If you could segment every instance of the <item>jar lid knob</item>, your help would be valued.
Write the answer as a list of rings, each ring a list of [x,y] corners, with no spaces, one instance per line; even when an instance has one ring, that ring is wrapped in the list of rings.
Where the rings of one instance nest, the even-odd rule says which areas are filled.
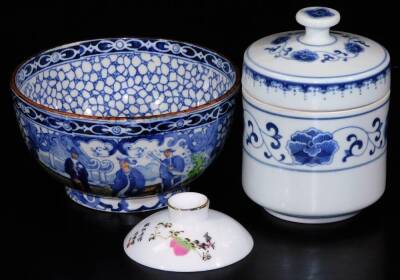
[[[296,17],[297,22],[305,27],[306,31],[304,36],[301,39],[302,42],[307,44],[314,45],[324,45],[332,43],[335,39],[329,34],[329,29],[339,23],[340,19],[340,13],[333,9],[325,7],[308,7],[302,9],[297,12]]]

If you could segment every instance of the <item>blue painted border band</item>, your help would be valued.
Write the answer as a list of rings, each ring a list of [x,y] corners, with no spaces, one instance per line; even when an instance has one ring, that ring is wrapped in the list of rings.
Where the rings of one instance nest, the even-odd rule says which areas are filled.
[[[340,92],[353,87],[360,88],[366,84],[371,83],[375,83],[380,80],[386,78],[386,76],[390,74],[390,67],[389,65],[381,71],[371,76],[361,79],[348,82],[334,83],[322,83],[318,84],[294,82],[277,79],[267,76],[256,71],[244,63],[243,66],[243,73],[250,75],[252,79],[256,82],[261,82],[267,87],[278,88],[282,88],[283,91],[294,90],[299,91],[305,93],[310,92],[314,93],[316,92],[324,94],[330,91],[340,90]]]
[[[141,137],[147,135],[151,135],[177,130],[193,129],[195,127],[210,123],[229,115],[233,112],[235,105],[235,96],[233,95],[221,103],[204,109],[199,112],[150,122],[133,122],[129,121],[115,122],[99,122],[82,119],[73,119],[69,120],[59,116],[45,112],[30,105],[17,97],[18,101],[14,101],[16,106],[20,103],[30,110],[23,110],[18,107],[16,111],[36,124],[57,131],[61,133],[87,135],[94,135],[97,137]],[[125,132],[117,133],[112,130],[114,127],[127,129]],[[58,125],[61,123],[68,124],[68,126]]]
[[[375,158],[369,161],[360,164],[345,168],[341,168],[328,170],[312,170],[294,169],[282,166],[279,166],[264,162],[258,159],[254,156],[248,151],[247,151],[245,147],[243,147],[243,151],[247,154],[253,159],[263,165],[265,165],[279,169],[282,169],[290,171],[308,173],[325,173],[332,172],[343,171],[356,168],[361,167],[368,164],[373,162],[379,159],[384,155],[385,155],[387,151],[385,147],[384,152]]]

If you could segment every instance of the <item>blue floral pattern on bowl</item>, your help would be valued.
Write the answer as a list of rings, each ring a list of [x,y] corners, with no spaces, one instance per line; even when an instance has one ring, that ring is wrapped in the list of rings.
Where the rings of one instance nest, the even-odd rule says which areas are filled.
[[[212,53],[204,53],[204,57],[199,62],[197,56],[199,52],[195,46],[162,40],[117,39],[119,40],[98,40],[82,43],[78,45],[48,52],[24,64],[17,74],[17,84],[28,98],[49,108],[82,115],[92,115],[102,117],[122,117],[127,115],[146,116],[153,116],[159,114],[178,112],[199,106],[219,97],[232,86],[233,70],[230,64],[226,61]]]
[[[329,10],[325,8],[315,8],[313,9],[308,9],[304,11],[305,13],[311,17],[315,18],[319,18],[328,17],[334,16],[334,13],[333,13]]]
[[[94,209],[118,212],[143,211],[165,206],[165,199],[157,199],[180,190],[202,173],[221,150],[231,123],[238,83],[234,67],[227,59],[209,50],[187,43],[157,39],[117,38],[86,41],[64,46],[50,50],[28,60],[17,71],[13,81],[14,101],[17,118],[27,146],[45,169],[70,188],[69,194],[76,201]],[[92,199],[103,203],[93,204]]]
[[[295,161],[301,164],[309,165],[313,165],[328,164],[332,161],[333,156],[338,149],[338,143],[333,139],[333,135],[328,132],[323,132],[320,130],[313,128],[309,128],[308,130],[302,131],[297,132],[291,136],[287,146],[290,152]]]

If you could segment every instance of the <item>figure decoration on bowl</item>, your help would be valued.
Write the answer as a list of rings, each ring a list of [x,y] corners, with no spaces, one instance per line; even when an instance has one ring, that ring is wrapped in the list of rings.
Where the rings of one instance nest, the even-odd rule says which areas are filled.
[[[103,211],[124,212],[153,210],[165,206],[167,198],[174,193],[186,190],[188,184],[202,173],[221,150],[231,123],[239,81],[239,75],[232,63],[224,57],[212,51],[189,43],[161,39],[113,38],[92,40],[74,43],[51,49],[29,59],[16,69],[11,82],[17,119],[28,148],[43,167],[65,185],[68,195],[75,201],[85,206]]]

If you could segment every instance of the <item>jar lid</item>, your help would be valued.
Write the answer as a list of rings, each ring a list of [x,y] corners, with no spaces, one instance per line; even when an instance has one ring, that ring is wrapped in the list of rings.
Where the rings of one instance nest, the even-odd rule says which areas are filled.
[[[206,271],[221,268],[232,264],[246,257],[253,248],[253,239],[246,229],[236,221],[227,215],[215,210],[209,209],[209,199],[203,194],[191,192],[183,192],[169,197],[167,204],[169,208],[153,214],[140,222],[129,232],[124,241],[124,251],[133,260],[145,266],[165,271],[186,272]]]
[[[385,96],[390,88],[390,71],[389,66],[390,58],[386,49],[374,41],[358,35],[330,30],[331,27],[339,23],[340,19],[340,13],[332,8],[318,7],[309,7],[300,10],[296,15],[297,22],[305,27],[305,31],[298,31],[286,32],[268,36],[253,43],[245,52],[242,82],[243,88],[247,93],[263,102],[282,107],[301,110],[320,111],[341,110],[354,108],[370,104]]]

